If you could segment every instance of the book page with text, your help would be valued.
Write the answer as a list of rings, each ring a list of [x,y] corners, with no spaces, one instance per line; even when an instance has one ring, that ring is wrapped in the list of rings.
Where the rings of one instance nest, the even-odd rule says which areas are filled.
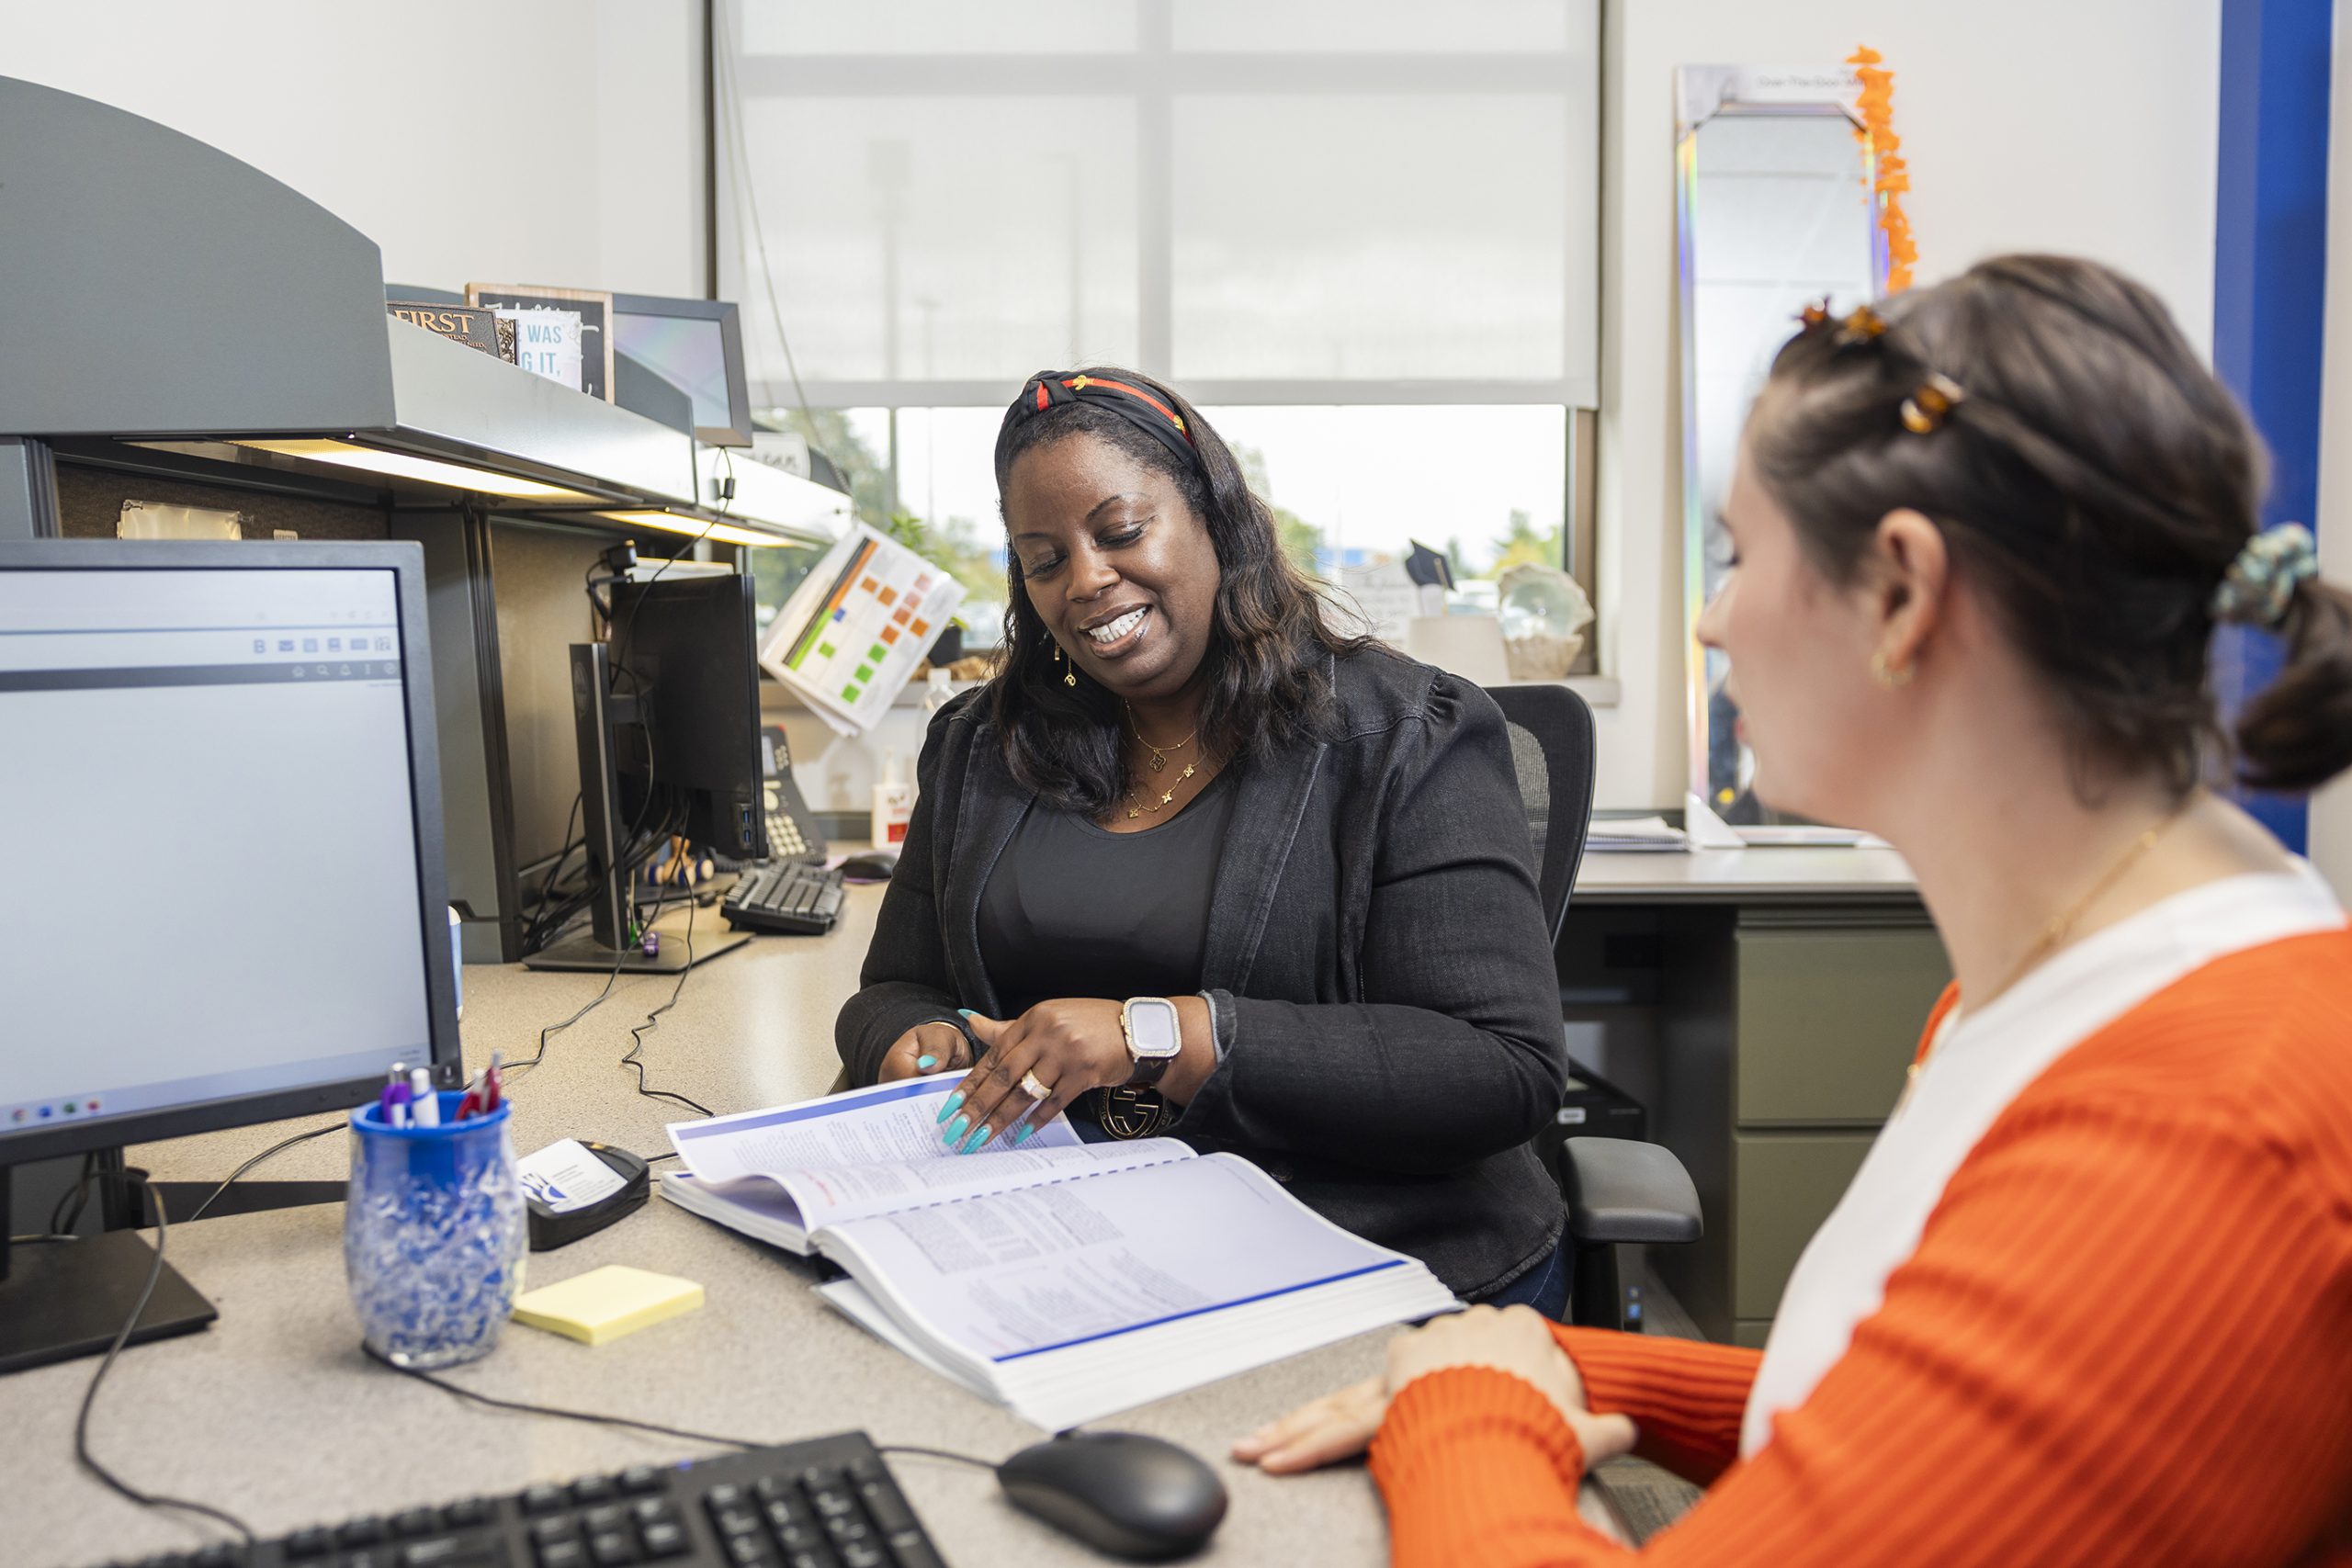
[[[1307,1210],[1255,1167],[1235,1156],[1216,1155],[1000,1194],[983,1201],[950,1203],[848,1222],[833,1228],[825,1250],[910,1325],[938,1344],[984,1363],[1017,1359],[1384,1269],[1417,1267],[1411,1259],[1354,1236]]]
[[[961,1081],[960,1075],[944,1075],[879,1085],[780,1107],[668,1124],[667,1131],[683,1161],[698,1179],[714,1183],[831,1167],[953,1158],[942,1137],[938,1110]],[[1034,1132],[1023,1149],[1068,1146],[1080,1141],[1065,1116]]]

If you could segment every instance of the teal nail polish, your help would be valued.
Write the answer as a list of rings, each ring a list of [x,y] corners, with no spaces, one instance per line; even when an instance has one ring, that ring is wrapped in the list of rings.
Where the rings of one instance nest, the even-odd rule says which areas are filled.
[[[1034,1127],[1024,1124],[1014,1132],[1011,1140],[1015,1146],[1023,1145],[1035,1131]]]
[[[949,1123],[944,1135],[945,1143],[952,1145],[966,1135],[968,1120],[966,1116],[959,1114]]]
[[[920,1070],[927,1071],[936,1066],[937,1059],[934,1055],[925,1055],[918,1057],[916,1065]]]
[[[975,1130],[972,1135],[962,1146],[959,1153],[969,1154],[975,1152],[987,1144],[992,1135],[992,1130],[983,1123]]]
[[[944,1122],[960,1108],[965,1101],[966,1092],[959,1089],[951,1094],[935,1119],[935,1122]]]
[[[959,1016],[968,1019],[978,1016],[973,1010],[966,1009],[957,1009]]]

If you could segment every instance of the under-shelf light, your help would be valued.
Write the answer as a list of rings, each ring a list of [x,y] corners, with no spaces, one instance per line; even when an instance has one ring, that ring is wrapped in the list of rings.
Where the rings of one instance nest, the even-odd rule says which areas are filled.
[[[762,533],[732,525],[658,509],[600,511],[596,515],[615,522],[642,525],[719,543],[756,547],[780,547],[795,542],[775,535]]]
[[[600,498],[561,487],[458,463],[334,439],[240,439],[231,445],[298,458],[464,490],[517,499],[553,502],[596,502]]]

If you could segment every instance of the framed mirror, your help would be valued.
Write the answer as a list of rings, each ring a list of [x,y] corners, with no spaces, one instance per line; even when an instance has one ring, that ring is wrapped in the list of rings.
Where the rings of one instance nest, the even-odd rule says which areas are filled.
[[[1722,584],[1729,558],[1719,519],[1747,408],[1806,304],[1826,299],[1838,315],[1883,294],[1888,259],[1874,192],[1875,153],[1855,105],[1861,86],[1852,70],[1689,66],[1678,69],[1677,209],[1683,454],[1684,602],[1688,648],[1690,795],[1752,842],[1783,822],[1751,794],[1752,760],[1736,734],[1736,710],[1724,692],[1725,660],[1695,639],[1697,617]]]

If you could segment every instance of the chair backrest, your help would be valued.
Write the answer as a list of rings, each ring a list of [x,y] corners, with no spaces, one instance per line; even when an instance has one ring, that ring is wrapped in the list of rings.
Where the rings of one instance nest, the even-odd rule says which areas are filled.
[[[1539,892],[1549,932],[1556,944],[1589,831],[1595,779],[1594,722],[1588,705],[1575,692],[1563,685],[1532,684],[1486,688],[1507,719],[1513,760],[1534,846]]]

